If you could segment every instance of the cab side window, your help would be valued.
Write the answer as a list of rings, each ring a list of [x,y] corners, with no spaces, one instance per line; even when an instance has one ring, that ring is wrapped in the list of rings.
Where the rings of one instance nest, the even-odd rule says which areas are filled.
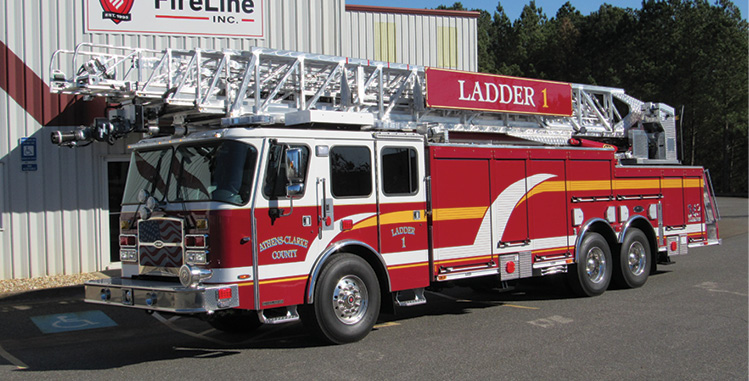
[[[372,193],[372,170],[371,157],[369,148],[360,146],[335,146],[330,149],[331,185],[331,192],[334,197],[356,197],[367,196]]]
[[[418,179],[417,154],[416,149],[405,147],[386,147],[381,150],[382,184],[383,193],[387,195],[412,195],[418,193]]]
[[[263,194],[268,198],[274,200],[286,198],[286,185],[288,185],[288,181],[284,167],[285,163],[285,151],[287,147],[292,148],[299,148],[302,152],[302,159],[300,166],[301,175],[306,179],[309,160],[309,147],[301,145],[295,145],[273,144],[269,150],[268,165],[266,171],[265,180],[263,186]]]

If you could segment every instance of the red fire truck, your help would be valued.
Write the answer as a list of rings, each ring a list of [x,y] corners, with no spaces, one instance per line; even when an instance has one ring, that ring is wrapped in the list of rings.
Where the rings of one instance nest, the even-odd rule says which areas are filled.
[[[200,316],[222,331],[249,331],[263,324],[301,320],[326,341],[337,343],[357,341],[369,333],[382,309],[426,303],[424,289],[447,282],[483,276],[500,282],[563,273],[579,295],[598,296],[613,282],[628,288],[641,287],[655,268],[692,247],[718,244],[717,212],[708,177],[702,168],[681,166],[677,160],[674,109],[664,104],[640,102],[620,89],[510,77],[258,48],[248,51],[152,50],[83,44],[74,51],[58,51],[52,60],[52,91],[108,99],[108,116],[87,127],[52,133],[56,144],[74,146],[96,140],[110,142],[134,132],[145,136],[133,145],[120,222],[121,277],[85,283],[86,302]]]

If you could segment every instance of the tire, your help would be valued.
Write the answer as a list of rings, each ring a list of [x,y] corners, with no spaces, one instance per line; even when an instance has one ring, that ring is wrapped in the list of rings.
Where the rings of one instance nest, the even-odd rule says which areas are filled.
[[[577,295],[582,296],[596,296],[602,294],[608,287],[611,281],[613,267],[611,251],[607,242],[599,233],[587,233],[580,246],[580,250],[577,254],[578,258],[577,263],[568,275],[571,286]]]
[[[213,314],[208,316],[206,320],[212,327],[218,330],[230,333],[249,333],[254,331],[262,325],[257,315],[254,311],[232,309],[230,310],[226,310],[218,311]]]
[[[376,274],[366,261],[358,256],[346,253],[342,253],[332,257],[324,267],[315,286],[313,305],[304,305],[300,312],[304,325],[324,341],[334,344],[341,344],[359,341],[371,331],[379,314],[381,300],[379,284]]]
[[[626,288],[637,288],[643,286],[646,282],[648,278],[651,266],[652,256],[648,240],[644,233],[638,229],[629,229],[626,234],[617,257],[617,271],[615,279],[617,285]]]

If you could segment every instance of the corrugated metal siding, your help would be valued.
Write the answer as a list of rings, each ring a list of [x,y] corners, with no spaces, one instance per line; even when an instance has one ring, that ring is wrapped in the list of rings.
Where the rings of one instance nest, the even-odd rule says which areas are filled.
[[[376,47],[381,43],[377,39],[377,30],[379,23],[395,23],[396,62],[410,64],[438,67],[442,66],[438,56],[440,48],[437,36],[441,27],[454,27],[457,33],[457,42],[460,46],[446,46],[457,50],[457,64],[455,69],[471,71],[477,71],[477,18],[469,17],[396,13],[359,11],[347,10],[344,23],[344,30],[349,30],[351,34],[343,33],[343,54],[347,56],[366,59],[376,59]]]
[[[0,279],[19,278],[97,271],[109,265],[106,169],[107,161],[127,156],[125,141],[112,146],[101,143],[74,149],[60,148],[50,143],[49,134],[54,126],[67,125],[68,118],[58,116],[68,100],[50,97],[47,91],[49,63],[53,52],[58,49],[73,49],[78,43],[87,42],[158,49],[172,48],[241,49],[258,46],[335,55],[342,55],[340,34],[345,10],[345,0],[266,0],[265,39],[219,38],[112,34],[84,34],[84,1],[56,0],[25,0],[21,1],[2,1],[0,5],[0,73],[0,189]],[[22,172],[19,142],[21,137],[36,137],[38,171]]]

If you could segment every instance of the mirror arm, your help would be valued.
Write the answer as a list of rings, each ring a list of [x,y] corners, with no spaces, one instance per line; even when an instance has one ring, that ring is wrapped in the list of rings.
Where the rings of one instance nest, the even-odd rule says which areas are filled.
[[[287,217],[291,215],[293,212],[293,198],[289,198],[290,204],[290,209],[288,213],[283,213],[283,212],[278,216],[279,218],[283,217]],[[281,209],[282,211],[284,210],[282,209]]]

